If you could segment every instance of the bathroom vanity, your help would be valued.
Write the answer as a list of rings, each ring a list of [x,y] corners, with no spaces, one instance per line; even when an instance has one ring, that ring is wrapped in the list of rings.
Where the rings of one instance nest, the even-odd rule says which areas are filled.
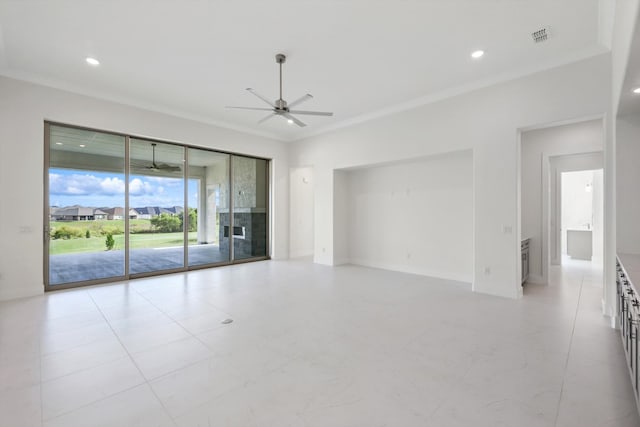
[[[572,259],[591,260],[592,256],[592,230],[588,229],[567,229],[567,253]]]

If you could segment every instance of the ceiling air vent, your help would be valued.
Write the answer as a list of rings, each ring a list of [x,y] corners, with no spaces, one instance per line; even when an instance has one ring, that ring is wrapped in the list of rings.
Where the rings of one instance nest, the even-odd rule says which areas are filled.
[[[548,27],[544,27],[540,29],[531,33],[532,38],[534,42],[535,43],[539,43],[544,42],[548,39],[549,35],[549,29]]]

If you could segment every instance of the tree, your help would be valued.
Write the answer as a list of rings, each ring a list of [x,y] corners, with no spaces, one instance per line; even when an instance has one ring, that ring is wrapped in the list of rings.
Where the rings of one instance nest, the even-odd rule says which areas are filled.
[[[89,239],[91,237],[91,233],[89,229],[87,229],[85,234],[85,238]]]
[[[189,212],[188,217],[189,224],[188,231],[190,232],[197,231],[197,209],[193,208],[189,208]],[[181,226],[185,225],[184,224],[184,216],[183,212],[181,212],[177,215],[181,222]]]
[[[153,227],[158,231],[164,233],[169,233],[182,231],[182,221],[180,217],[172,215],[168,213],[162,213],[155,217],[151,218],[150,222]]]
[[[108,234],[107,234],[105,243],[107,248],[107,250],[111,250],[114,248],[115,242],[115,241],[112,234],[110,233]]]

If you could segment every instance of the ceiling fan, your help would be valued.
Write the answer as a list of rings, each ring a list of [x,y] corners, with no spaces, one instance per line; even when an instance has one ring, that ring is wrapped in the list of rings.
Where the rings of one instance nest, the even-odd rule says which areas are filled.
[[[139,165],[139,167],[143,168],[150,171],[157,172],[177,172],[181,171],[181,168],[177,166],[173,166],[165,163],[156,163],[155,157],[155,153],[156,143],[151,143],[152,149],[152,160],[151,164],[147,164],[149,163]]]
[[[255,91],[251,88],[245,89],[269,105],[272,108],[243,107],[227,106],[226,109],[236,109],[260,111],[270,111],[271,113],[262,119],[258,121],[258,125],[276,116],[280,116],[286,119],[290,124],[294,123],[300,127],[304,127],[307,125],[295,117],[294,114],[299,115],[326,116],[332,116],[333,112],[324,112],[297,110],[291,110],[291,108],[313,98],[312,94],[307,94],[296,100],[288,104],[282,97],[282,65],[286,60],[286,56],[280,53],[276,55],[276,61],[279,65],[280,81],[279,99],[272,102]]]

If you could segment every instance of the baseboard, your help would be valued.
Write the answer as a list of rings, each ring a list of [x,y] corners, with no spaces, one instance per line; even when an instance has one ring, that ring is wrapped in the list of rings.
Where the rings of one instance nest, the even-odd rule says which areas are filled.
[[[399,272],[443,279],[471,284],[472,280],[472,275],[468,274],[452,272],[440,271],[430,269],[426,269],[414,266],[401,265],[389,263],[385,263],[373,262],[362,259],[349,259],[350,264]]]
[[[295,251],[294,252],[290,252],[289,257],[290,258],[299,258],[312,256],[314,255],[313,250],[309,251],[303,251],[299,252]]]
[[[543,277],[539,275],[536,275],[530,274],[527,279],[525,283],[546,285],[547,283],[545,282]]]

